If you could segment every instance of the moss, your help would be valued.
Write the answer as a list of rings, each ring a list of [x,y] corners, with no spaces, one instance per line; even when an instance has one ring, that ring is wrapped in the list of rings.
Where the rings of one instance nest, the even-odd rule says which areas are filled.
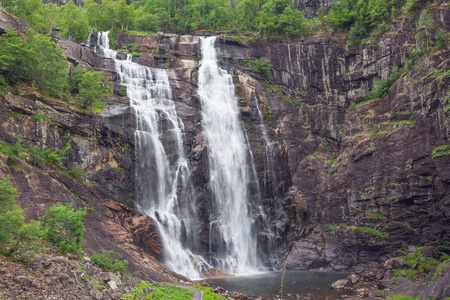
[[[108,104],[105,102],[95,100],[92,105],[92,111],[94,111],[98,113],[102,113],[100,112],[102,111],[104,106]]]
[[[45,120],[49,119],[49,117],[45,115],[39,114],[35,114],[31,116],[31,119],[35,121]]]
[[[443,146],[439,146],[433,149],[432,153],[432,157],[433,159],[436,158],[443,156],[447,156],[450,155],[450,145],[441,145]]]
[[[394,269],[393,272],[394,276],[399,277],[405,274],[407,279],[414,281],[421,279],[426,276],[431,269],[436,265],[441,264],[441,260],[446,260],[444,263],[448,262],[448,256],[442,253],[440,260],[435,259],[430,257],[425,257],[422,253],[424,247],[416,247],[416,252],[412,252],[407,254],[403,257],[406,262],[408,267],[400,269]],[[407,253],[406,249],[400,251],[400,252]],[[434,275],[437,277],[436,272]]]
[[[384,239],[390,238],[390,236],[389,234],[378,230],[370,227],[356,227],[356,230],[361,232],[370,234],[381,238],[386,238]]]

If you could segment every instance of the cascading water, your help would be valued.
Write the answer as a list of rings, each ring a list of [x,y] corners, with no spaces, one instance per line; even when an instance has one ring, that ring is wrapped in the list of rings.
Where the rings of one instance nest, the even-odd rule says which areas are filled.
[[[199,279],[202,271],[211,266],[199,255],[193,254],[187,247],[196,245],[196,236],[193,229],[193,223],[196,219],[195,200],[191,183],[188,162],[183,149],[183,133],[184,125],[177,116],[167,72],[161,69],[153,69],[131,62],[131,55],[127,55],[127,60],[116,59],[118,52],[109,48],[109,32],[98,32],[96,52],[115,61],[115,69],[120,79],[121,85],[125,86],[136,120],[135,138],[137,163],[136,168],[136,182],[137,204],[139,209],[150,216],[158,224],[164,246],[165,263],[171,269],[192,279]]]
[[[248,206],[250,177],[248,159],[249,150],[245,147],[245,140],[239,119],[239,115],[232,76],[218,66],[214,45],[216,37],[208,37],[201,40],[202,57],[199,70],[199,84],[198,91],[202,108],[202,123],[208,146],[208,151],[210,174],[210,186],[213,196],[210,215],[210,251],[214,265],[224,272],[236,274],[254,273],[258,266],[256,239]]]

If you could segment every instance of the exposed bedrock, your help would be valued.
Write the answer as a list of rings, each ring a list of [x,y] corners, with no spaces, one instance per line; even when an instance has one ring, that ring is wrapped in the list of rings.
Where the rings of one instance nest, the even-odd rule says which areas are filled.
[[[436,79],[432,70],[449,70],[449,46],[424,57],[409,71],[404,73],[384,97],[356,106],[351,104],[373,87],[375,82],[390,75],[394,66],[401,66],[408,53],[408,48],[421,42],[414,36],[418,16],[414,19],[398,19],[391,25],[391,30],[376,42],[355,46],[347,46],[336,38],[317,35],[301,40],[270,40],[245,42],[223,36],[216,41],[222,67],[233,73],[241,117],[253,155],[263,208],[273,231],[264,233],[261,219],[256,226],[261,253],[267,251],[270,233],[275,236],[275,254],[263,258],[276,266],[292,251],[287,266],[292,269],[322,268],[344,270],[351,267],[362,270],[388,257],[404,243],[440,246],[449,240],[450,224],[450,156],[431,157],[436,146],[450,144],[449,114],[443,110],[450,78]],[[134,191],[134,148],[133,135],[134,121],[130,113],[125,91],[118,85],[111,60],[100,58],[88,48],[62,40],[57,40],[71,62],[104,71],[114,86],[115,96],[107,99],[110,106],[100,115],[77,112],[63,104],[47,103],[45,99],[31,92],[21,96],[8,95],[0,99],[2,103],[0,139],[12,143],[20,132],[25,145],[30,142],[62,149],[70,137],[72,145],[67,152],[68,164],[74,164],[83,169],[93,185],[89,187],[51,170],[45,174],[35,171],[28,162],[29,173],[10,168],[3,156],[0,175],[10,174],[19,192],[20,200],[31,216],[38,216],[55,201],[72,201],[80,205],[93,205],[97,208],[90,211],[86,223],[88,249],[97,250],[110,237],[122,251],[144,258],[142,249],[154,258],[155,270],[161,255],[161,247],[153,221],[133,211]],[[201,39],[197,36],[179,36],[163,33],[152,36],[118,34],[116,42],[119,49],[135,43],[140,56],[132,60],[147,66],[168,69],[178,114],[185,127],[185,150],[188,155],[199,206],[199,234],[205,253],[208,242],[208,211],[210,199],[207,146],[202,132],[200,104],[197,92],[198,69]],[[257,70],[249,69],[246,61],[266,56],[271,60],[273,81]],[[445,4],[428,10],[442,29],[450,30],[450,9]],[[50,114],[51,120],[31,121],[31,116],[40,110]],[[301,102],[298,107],[288,99]],[[386,233],[383,238],[375,233]],[[13,112],[25,115],[19,118]]]

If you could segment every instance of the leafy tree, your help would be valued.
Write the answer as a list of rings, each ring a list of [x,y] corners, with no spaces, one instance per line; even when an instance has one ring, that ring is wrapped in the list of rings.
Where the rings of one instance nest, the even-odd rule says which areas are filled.
[[[254,61],[247,61],[248,67],[252,70],[256,70],[260,72],[269,79],[272,80],[272,76],[270,70],[270,69],[272,66],[270,62],[270,59],[265,57],[261,57],[261,58],[253,60]]]
[[[103,269],[105,270],[109,270],[115,273],[119,272],[122,276],[125,270],[128,264],[128,260],[124,260],[121,254],[114,251],[111,251],[104,249],[101,250],[102,253],[93,253],[90,258],[93,262]]]
[[[18,36],[17,32],[7,30],[5,34],[0,35],[0,68],[8,70],[6,71],[5,78],[9,83],[14,84],[18,82],[28,80],[31,76],[29,68],[33,64],[33,54],[29,48],[25,40]]]
[[[89,32],[89,26],[87,18],[83,15],[83,11],[81,7],[76,7],[72,0],[70,0],[67,4],[61,7],[61,18],[62,32],[68,39],[73,40],[79,43],[86,40]]]
[[[425,52],[426,50],[427,52],[430,46],[431,40],[435,35],[434,34],[437,28],[437,25],[429,13],[425,11],[420,18],[418,22],[418,36],[423,39],[425,40],[426,48]]]
[[[31,78],[43,92],[52,95],[58,95],[67,90],[68,76],[68,71],[69,65],[66,58],[63,54],[63,50],[57,46],[49,37],[41,34],[36,34],[30,29],[27,33],[27,41],[28,39],[30,49],[34,59],[34,64],[30,66],[32,78]]]
[[[94,27],[98,27],[102,22],[103,17],[101,9],[99,4],[94,1],[90,1],[85,4],[85,7],[86,11],[85,15],[87,19],[90,26]]]
[[[40,220],[47,230],[46,237],[48,241],[60,247],[63,253],[71,252],[74,253],[79,253],[82,249],[81,243],[83,240],[83,234],[84,226],[81,218],[87,214],[86,208],[75,210],[73,207],[73,203],[68,203],[64,205],[57,203],[49,208],[46,213]]]
[[[24,254],[31,251],[32,255],[34,250],[42,249],[42,245],[39,243],[38,239],[43,236],[43,230],[37,221],[33,220],[28,223],[25,222],[25,213],[16,200],[16,195],[17,191],[13,186],[8,176],[6,178],[0,181],[0,247],[6,255],[10,255],[19,253]]]
[[[133,14],[133,12],[132,7],[127,5],[125,0],[120,0],[118,5],[117,8],[117,21],[121,27],[122,30],[128,30],[128,27],[133,20],[132,18]]]
[[[99,100],[106,94],[110,94],[111,90],[105,86],[108,83],[103,74],[103,72],[91,70],[87,72],[83,67],[77,66],[74,70],[73,75],[70,80],[70,84],[72,92],[76,93],[78,101],[86,108],[91,107],[94,102]]]
[[[135,27],[137,30],[144,31],[156,32],[159,30],[160,26],[160,21],[158,17],[145,11],[144,7],[140,7],[134,11]]]

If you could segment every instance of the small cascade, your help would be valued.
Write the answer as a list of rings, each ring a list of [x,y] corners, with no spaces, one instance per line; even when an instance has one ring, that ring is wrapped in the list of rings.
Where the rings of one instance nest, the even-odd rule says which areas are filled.
[[[133,62],[128,54],[126,60],[116,59],[118,52],[109,48],[109,32],[98,32],[96,52],[103,56],[114,60],[115,66],[121,85],[125,86],[136,121],[135,139],[136,153],[136,189],[138,209],[151,217],[158,224],[164,247],[164,254],[165,264],[174,271],[192,279],[199,279],[203,271],[211,266],[199,255],[194,254],[190,249],[196,248],[197,240],[193,223],[197,218],[195,206],[195,199],[190,177],[189,164],[183,149],[183,135],[184,125],[177,115],[167,72],[165,70],[146,67]]]
[[[264,141],[265,145],[264,150],[264,188],[266,192],[272,192],[272,185],[277,182],[276,177],[274,172],[273,159],[273,151],[271,143],[268,135],[267,130],[261,110],[259,106],[258,98],[255,97],[256,108],[257,108],[261,131]]]
[[[273,154],[272,144],[269,138],[266,125],[265,126],[264,118],[259,105],[258,97],[255,97],[256,108],[260,122],[260,127],[261,131],[264,141],[264,170],[263,183],[264,193],[274,195],[274,191],[273,186],[277,181],[276,175],[274,171]],[[263,209],[259,206],[260,213],[262,216],[262,223],[267,241],[267,248],[266,252],[270,258],[275,260],[275,252],[274,250],[276,246],[275,241],[276,234],[274,233],[271,225],[270,220],[266,215]],[[275,205],[275,209],[279,209],[278,205],[278,201],[273,201]]]
[[[255,231],[252,227],[253,220],[249,210],[249,187],[251,176],[249,168],[249,150],[246,146],[245,139],[240,121],[232,76],[218,66],[214,44],[215,36],[201,39],[201,47],[202,57],[199,70],[199,84],[198,91],[202,108],[202,123],[208,145],[208,151],[210,174],[210,187],[213,197],[210,215],[210,251],[214,266],[227,273],[240,274],[257,272],[258,263]]]

